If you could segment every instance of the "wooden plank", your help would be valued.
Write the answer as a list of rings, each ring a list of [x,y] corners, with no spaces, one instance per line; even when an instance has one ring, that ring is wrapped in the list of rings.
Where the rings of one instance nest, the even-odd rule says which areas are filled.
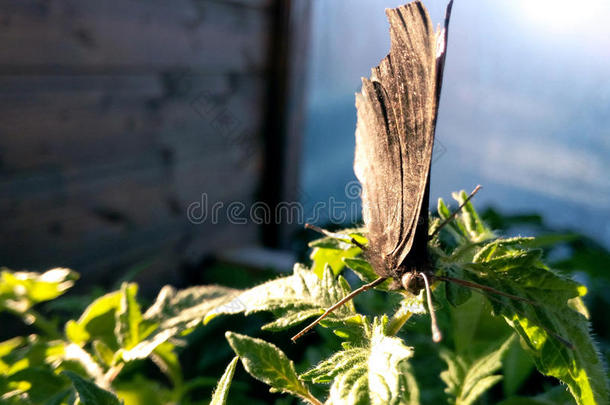
[[[217,201],[242,201],[247,204],[252,203],[259,173],[254,165],[238,171],[227,164],[225,156],[216,159],[199,160],[177,165],[177,174],[192,174],[190,178],[182,177],[180,182],[169,182],[165,172],[151,170],[129,178],[118,177],[101,182],[67,183],[53,195],[49,193],[35,198],[21,199],[16,195],[5,196],[0,207],[4,220],[0,233],[0,253],[4,264],[11,266],[39,268],[43,266],[66,265],[82,267],[81,271],[88,271],[88,267],[108,268],[122,261],[124,256],[134,257],[148,249],[161,249],[162,245],[171,246],[180,242],[192,259],[219,246],[210,242],[216,239],[216,230],[230,225],[225,216],[214,222],[210,218],[196,225],[188,219],[186,207],[200,199],[203,192],[208,193],[210,205]],[[244,229],[238,226],[232,228],[234,236],[227,246],[239,246],[246,238],[250,243],[258,237],[255,232],[240,236]],[[190,241],[204,239],[208,242],[207,246],[190,246]],[[192,176],[214,169],[214,176]],[[103,254],[102,261],[96,258]]]
[[[134,75],[70,76],[30,76],[0,77],[0,143],[0,174],[57,170],[70,170],[122,162],[142,154],[156,154],[158,160],[180,159],[184,156],[236,148],[247,149],[252,139],[256,138],[262,124],[261,99],[264,95],[264,79],[257,75],[234,76],[230,75],[198,75],[187,72],[177,72],[171,75]]]
[[[200,72],[248,72],[265,70],[269,29],[266,9],[244,7],[238,4],[212,1],[175,0],[170,2],[163,0],[61,0],[49,2],[30,0],[1,0],[0,49],[0,74],[56,72],[83,73],[117,71],[160,71],[177,67],[187,67]]]

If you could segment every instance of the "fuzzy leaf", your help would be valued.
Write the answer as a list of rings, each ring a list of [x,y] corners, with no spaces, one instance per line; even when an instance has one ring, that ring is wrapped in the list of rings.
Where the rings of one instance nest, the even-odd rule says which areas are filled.
[[[229,390],[232,380],[237,363],[240,358],[236,356],[229,364],[226,369],[218,383],[214,391],[210,405],[222,405],[226,404],[227,399]]]
[[[227,332],[225,336],[233,350],[239,357],[246,371],[255,378],[271,386],[273,390],[286,393],[290,393],[309,401],[313,397],[303,382],[297,375],[295,371],[293,362],[287,358],[285,354],[273,344],[247,336],[231,332]]]
[[[469,207],[453,221],[456,225],[452,230],[458,244],[468,241],[477,243],[471,255],[459,255],[461,263],[453,261],[448,265],[452,255],[438,262],[445,271],[455,277],[478,283],[502,292],[520,297],[531,302],[513,299],[485,290],[478,290],[490,301],[495,315],[501,315],[523,340],[526,349],[541,373],[558,378],[567,385],[578,404],[585,405],[608,402],[608,384],[602,363],[596,347],[589,333],[589,325],[581,298],[586,292],[586,288],[552,271],[540,261],[540,250],[526,248],[534,243],[530,238],[517,238],[489,240],[491,233],[483,224],[473,208]],[[460,276],[454,272],[457,266],[462,270]],[[464,193],[458,196],[459,201],[463,201]],[[480,241],[490,241],[483,245]]]
[[[297,325],[310,318],[320,316],[324,311],[321,309],[315,308],[311,309],[298,312],[293,312],[278,318],[274,321],[263,325],[261,329],[268,331],[277,332],[285,330]]]
[[[396,337],[388,336],[386,332],[387,318],[380,319],[375,318],[367,334],[368,341],[364,345],[348,348],[333,355],[302,375],[302,378],[317,383],[325,383],[332,382],[328,403],[337,404],[349,403],[354,404],[419,404],[419,393],[410,366],[407,361],[413,354],[412,349],[404,345],[403,341]]]
[[[148,357],[159,345],[189,329],[199,324],[211,310],[232,301],[237,294],[239,290],[217,286],[206,286],[194,287],[179,291],[170,286],[165,286],[160,292],[154,304],[143,314],[143,320],[157,326],[146,338],[128,350],[122,352],[123,360],[128,361]]]
[[[336,279],[328,265],[321,280],[310,270],[298,264],[294,267],[293,275],[273,280],[243,292],[228,304],[222,305],[210,312],[204,319],[204,323],[207,323],[220,314],[234,314],[242,312],[248,314],[264,311],[273,312],[279,319],[264,327],[271,330],[280,330],[294,326],[303,321],[318,314],[350,293],[349,284],[340,276]],[[329,321],[337,320],[351,317],[355,314],[354,303],[350,302],[339,308],[328,317]]]
[[[473,403],[488,389],[503,378],[499,375],[492,375],[502,366],[501,359],[514,339],[513,335],[499,347],[496,347],[484,355],[470,362],[460,356],[450,352],[447,350],[441,351],[441,358],[448,364],[448,370],[441,372],[441,378],[445,383],[447,387],[445,391],[450,397],[452,403],[458,405],[469,405]]]

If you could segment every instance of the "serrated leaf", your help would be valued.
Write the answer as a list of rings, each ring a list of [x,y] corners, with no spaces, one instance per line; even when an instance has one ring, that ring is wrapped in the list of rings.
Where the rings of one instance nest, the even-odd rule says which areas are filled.
[[[142,318],[156,327],[145,339],[129,349],[122,351],[122,357],[126,362],[147,357],[160,345],[170,339],[199,324],[213,309],[223,305],[228,308],[236,296],[239,290],[218,286],[204,286],[194,287],[179,291],[170,286],[164,286],[160,292],[155,302],[145,313]]]
[[[267,384],[279,392],[290,393],[306,400],[311,401],[313,396],[303,382],[297,375],[292,361],[288,359],[284,353],[274,345],[265,341],[247,336],[231,332],[227,332],[225,335],[234,352],[238,355],[241,360],[242,364],[248,373],[255,378]]]
[[[488,240],[492,235],[480,220],[474,211],[469,208],[467,214],[459,214],[454,222],[460,225],[456,229],[458,245],[467,241],[479,243],[471,257],[472,263],[466,263],[467,256],[461,256],[462,262],[450,265],[460,265],[464,272],[465,279],[529,301],[533,304],[484,290],[478,290],[491,302],[495,315],[501,315],[525,342],[526,349],[534,361],[538,370],[543,374],[556,377],[566,384],[579,404],[608,403],[608,384],[600,357],[590,334],[585,310],[580,297],[586,293],[586,288],[557,274],[541,263],[539,250],[526,248],[534,243],[528,238],[494,239],[483,245],[479,242]],[[446,257],[438,262],[451,274]]]
[[[91,339],[96,339],[103,340],[106,345],[114,349],[118,349],[118,343],[114,333],[116,325],[115,318],[115,311],[119,308],[121,299],[120,291],[114,291],[98,298],[89,305],[77,321],[69,321],[66,325],[66,334],[70,333],[69,339],[80,345],[87,343]],[[76,325],[80,330],[75,332]],[[87,340],[83,339],[87,336]],[[86,331],[83,334],[82,330]]]
[[[456,240],[459,244],[463,244],[467,242],[474,243],[480,242],[491,239],[495,237],[494,233],[483,222],[474,208],[470,200],[457,214],[455,218],[446,225],[444,230],[449,232]],[[447,219],[452,214],[441,198],[438,203],[438,210],[439,216],[443,219]],[[452,196],[456,201],[459,206],[463,204],[468,196],[464,190],[457,193],[453,193]]]
[[[353,243],[352,239],[362,245],[366,245],[369,241],[364,237],[362,228],[352,228],[350,229],[345,229],[339,232],[329,232],[329,235],[322,238],[311,241],[308,245],[310,248],[319,247],[345,250],[357,245]]]
[[[441,358],[448,364],[448,369],[442,372],[440,376],[447,387],[445,391],[450,397],[451,403],[458,405],[468,405],[472,404],[487,390],[496,383],[501,380],[502,376],[498,375],[493,375],[502,365],[501,361],[502,357],[514,340],[514,336],[511,336],[498,347],[494,348],[485,354],[471,361],[468,361],[460,356],[446,350],[440,351]]]
[[[424,304],[424,293],[423,289],[417,297],[409,293],[404,293],[398,310],[394,314],[388,323],[387,328],[387,333],[390,335],[396,335],[406,322],[410,319],[413,314],[422,314],[426,312]]]
[[[266,324],[261,327],[262,330],[277,332],[285,330],[297,325],[310,318],[320,316],[323,312],[323,310],[314,308],[312,309],[287,314],[278,318],[274,321]]]
[[[355,366],[366,362],[367,360],[368,351],[361,347],[339,351],[329,358],[316,365],[313,369],[309,370],[301,375],[302,380],[311,381],[315,383],[327,383],[332,382],[335,377],[346,372]]]
[[[117,397],[113,393],[98,386],[94,383],[86,379],[71,371],[64,371],[60,374],[64,375],[70,379],[78,395],[80,403],[83,405],[121,405],[121,403]]]
[[[227,399],[229,390],[234,373],[239,357],[235,356],[229,364],[226,369],[218,383],[213,393],[210,405],[222,405],[226,404]]]
[[[469,266],[473,281],[492,287],[498,290],[534,301],[534,305],[504,297],[499,297],[493,293],[483,292],[490,301],[496,314],[501,314],[507,322],[524,340],[528,351],[540,372],[557,378],[567,384],[579,404],[604,403],[607,399],[607,382],[601,361],[589,332],[588,320],[580,313],[573,310],[569,302],[585,291],[572,281],[560,277],[539,263],[525,267],[496,268],[496,262],[493,270],[487,269],[485,265]]]
[[[349,403],[354,404],[419,404],[419,394],[409,365],[407,361],[413,354],[412,348],[406,346],[401,339],[393,336],[388,336],[386,332],[387,318],[375,318],[368,332],[368,342],[364,345],[348,348],[333,355],[302,375],[302,378],[318,383],[332,382],[328,403],[337,404]]]
[[[349,286],[341,276],[336,279],[328,265],[321,281],[311,270],[297,264],[294,268],[293,275],[273,280],[243,292],[227,305],[222,305],[210,312],[204,319],[204,323],[208,323],[217,316],[224,314],[233,314],[242,312],[247,315],[258,312],[265,311],[273,312],[279,320],[265,326],[269,330],[279,330],[294,326],[319,313],[340,300],[349,293]],[[349,302],[329,315],[328,320],[330,321],[348,318],[355,314],[353,303]]]

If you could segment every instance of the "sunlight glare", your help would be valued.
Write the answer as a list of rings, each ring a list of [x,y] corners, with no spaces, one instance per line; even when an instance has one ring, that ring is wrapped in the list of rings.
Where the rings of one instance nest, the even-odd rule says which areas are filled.
[[[594,23],[598,15],[600,7],[603,3],[599,0],[589,0],[578,2],[571,0],[521,0],[517,2],[519,11],[525,18],[534,24],[539,28],[550,31],[554,33],[568,32],[585,28]]]

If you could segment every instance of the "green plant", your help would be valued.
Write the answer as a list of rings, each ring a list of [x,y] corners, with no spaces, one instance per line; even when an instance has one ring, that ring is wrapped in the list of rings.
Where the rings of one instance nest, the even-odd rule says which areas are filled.
[[[225,339],[235,354],[212,393],[212,404],[231,403],[233,379],[239,372],[238,362],[249,375],[269,386],[272,390],[311,404],[332,403],[393,404],[448,403],[461,405],[494,401],[509,404],[608,404],[607,377],[589,331],[588,314],[581,298],[587,289],[543,265],[537,238],[499,238],[483,223],[469,202],[456,218],[430,241],[430,251],[437,273],[484,285],[529,301],[517,300],[485,290],[471,290],[455,284],[435,282],[433,297],[445,339],[439,344],[432,344],[422,294],[415,297],[403,291],[391,291],[386,283],[342,306],[321,322],[320,326],[298,343],[302,357],[295,363],[274,343],[228,330]],[[210,328],[228,316],[268,313],[274,317],[262,326],[264,336],[280,335],[279,344],[294,349],[283,331],[294,330],[351,292],[350,280],[368,282],[377,277],[351,238],[367,243],[360,229],[347,229],[335,238],[326,237],[311,243],[313,266],[295,265],[293,273],[245,290],[210,285],[179,290],[165,286],[149,309],[142,311],[135,283],[123,283],[120,289],[95,299],[78,319],[66,322],[62,330],[56,322],[33,310],[34,305],[56,298],[72,285],[76,273],[60,268],[41,274],[2,270],[0,284],[0,309],[12,312],[39,329],[40,334],[15,338],[0,343],[0,390],[4,403],[58,404],[80,402],[84,404],[145,403],[191,403],[194,390],[210,381],[184,379],[178,355],[190,349],[182,344],[195,329]],[[541,374],[558,378],[570,391],[552,385],[530,397],[518,394],[535,366]],[[151,360],[166,377],[166,382],[140,371],[136,364]],[[448,207],[439,199],[438,218],[431,219],[431,230],[450,214]],[[463,192],[454,196],[460,204],[466,196]]]

